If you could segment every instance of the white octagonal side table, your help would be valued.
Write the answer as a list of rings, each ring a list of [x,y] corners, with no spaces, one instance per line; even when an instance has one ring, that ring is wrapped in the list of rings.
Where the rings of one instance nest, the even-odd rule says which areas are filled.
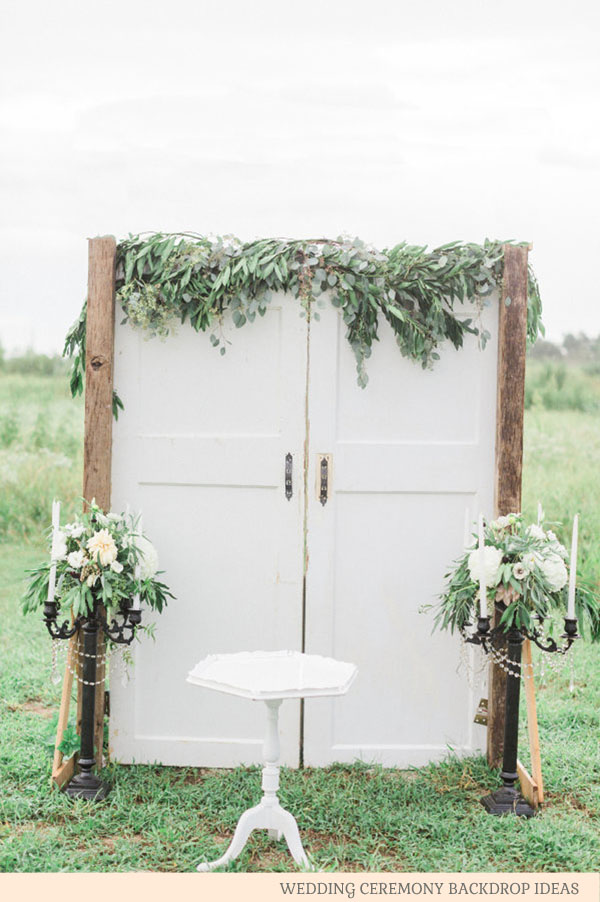
[[[231,861],[240,854],[254,829],[267,829],[269,837],[277,840],[284,836],[292,856],[297,864],[309,870],[311,866],[303,848],[296,820],[292,814],[281,806],[278,798],[280,745],[278,723],[279,708],[283,699],[342,695],[347,692],[357,673],[356,665],[320,656],[290,651],[263,652],[263,651],[208,656],[189,673],[187,680],[194,685],[265,702],[267,707],[267,727],[263,752],[264,762],[262,777],[263,796],[259,804],[245,811],[240,818],[228,849],[216,861],[200,863],[197,871],[210,871]]]

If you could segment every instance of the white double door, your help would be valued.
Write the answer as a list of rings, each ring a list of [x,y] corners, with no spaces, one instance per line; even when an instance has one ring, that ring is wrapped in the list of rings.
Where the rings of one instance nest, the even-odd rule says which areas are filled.
[[[457,641],[431,632],[431,617],[419,611],[441,591],[446,565],[462,548],[465,510],[492,509],[495,374],[495,346],[479,353],[473,340],[460,352],[446,351],[432,374],[401,358],[390,330],[384,326],[369,365],[370,384],[363,390],[356,385],[355,363],[338,312],[329,306],[308,326],[293,297],[277,297],[262,320],[238,330],[226,324],[227,354],[222,356],[186,327],[167,342],[145,342],[126,326],[116,329],[115,382],[126,408],[114,430],[112,507],[143,510],[145,531],[157,546],[166,580],[177,598],[156,621],[156,641],[144,639],[135,649],[131,683],[111,682],[111,748],[116,760],[202,766],[229,766],[261,760],[263,706],[186,684],[186,673],[206,654],[259,649],[299,649],[357,663],[360,674],[346,698],[286,702],[281,711],[282,763],[316,765],[357,758],[392,765],[420,764],[444,755],[449,745],[459,752],[479,748],[484,736],[472,723],[474,700],[463,676],[456,673]]]

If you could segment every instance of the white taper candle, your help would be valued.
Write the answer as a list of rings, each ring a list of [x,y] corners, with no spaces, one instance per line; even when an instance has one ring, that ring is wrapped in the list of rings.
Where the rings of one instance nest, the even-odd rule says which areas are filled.
[[[574,518],[573,525],[571,551],[568,596],[568,600],[567,617],[571,619],[575,619],[575,597],[576,579],[577,557],[578,535],[578,513]]]
[[[464,547],[465,549],[469,547],[471,540],[471,520],[469,508],[465,506],[464,523]]]
[[[479,546],[479,565],[480,577],[479,581],[480,585],[479,595],[480,599],[480,617],[487,617],[487,603],[485,577],[484,533],[483,516],[480,512],[478,522]]]
[[[140,610],[140,597],[138,592],[136,592],[133,599],[133,610]],[[140,577],[140,568],[137,564],[134,571],[135,580],[138,581]]]
[[[48,593],[47,598],[48,602],[53,602],[55,597],[56,575],[56,558],[55,558],[57,539],[60,525],[60,502],[53,499],[52,508],[52,534],[51,557],[51,562],[49,578]]]
[[[133,610],[140,610],[140,598],[139,593],[136,593],[133,600]],[[141,514],[138,521],[137,529],[137,533],[140,537],[143,533],[142,520]],[[137,564],[134,572],[136,581],[139,581],[140,577],[141,570],[139,564]]]
[[[538,502],[537,509],[537,520],[538,526],[542,524],[541,523],[543,518],[543,511],[541,502]]]

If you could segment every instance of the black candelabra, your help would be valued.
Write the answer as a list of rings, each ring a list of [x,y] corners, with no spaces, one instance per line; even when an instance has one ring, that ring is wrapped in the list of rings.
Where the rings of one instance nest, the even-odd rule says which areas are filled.
[[[77,617],[72,623],[66,620],[59,624],[60,605],[53,601],[47,601],[44,606],[44,620],[52,639],[68,639],[80,631],[83,661],[79,678],[82,685],[81,694],[81,743],[78,761],[79,772],[72,778],[65,790],[70,797],[97,800],[104,799],[110,790],[109,785],[101,780],[93,771],[96,764],[94,753],[95,709],[97,671],[97,652],[99,629],[116,644],[130,645],[141,622],[141,612],[138,608],[121,605],[117,615],[108,621],[100,604],[96,601],[89,615]]]
[[[521,816],[532,817],[536,812],[520,794],[515,785],[518,779],[517,766],[522,643],[527,638],[545,653],[565,654],[578,636],[576,618],[565,617],[565,633],[560,637],[563,641],[561,646],[552,638],[544,635],[542,618],[537,618],[538,626],[529,629],[512,627],[507,630],[499,626],[490,629],[489,617],[479,617],[476,631],[470,635],[463,633],[465,640],[470,643],[480,645],[486,653],[499,658],[498,646],[506,644],[505,670],[507,674],[503,756],[503,762],[501,774],[502,786],[497,790],[483,797],[480,801],[490,814],[499,815],[511,813]]]

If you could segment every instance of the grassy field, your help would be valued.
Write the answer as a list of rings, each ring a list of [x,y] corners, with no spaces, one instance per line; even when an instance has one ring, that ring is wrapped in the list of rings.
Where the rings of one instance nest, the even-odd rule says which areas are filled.
[[[52,721],[60,691],[49,680],[50,643],[37,618],[22,619],[17,606],[24,570],[44,554],[38,536],[55,493],[76,507],[81,475],[81,404],[68,401],[64,377],[0,376],[0,871],[53,871],[192,870],[201,858],[221,855],[242,810],[255,801],[259,776],[256,767],[224,771],[140,766],[108,768],[116,787],[105,803],[92,807],[49,790]],[[580,643],[575,655],[575,693],[568,692],[569,672],[550,673],[537,694],[548,804],[541,815],[533,820],[489,818],[477,801],[498,782],[481,757],[402,772],[358,765],[284,772],[281,801],[296,812],[307,847],[322,870],[441,871],[595,871],[600,863],[600,671],[597,649]],[[586,577],[597,585],[600,580],[600,558],[597,540],[600,515],[600,487],[596,466],[600,449],[600,421],[595,404],[600,397],[600,377],[572,370],[557,378],[537,363],[529,372],[526,429],[524,511],[533,517],[540,499],[549,517],[569,521],[576,510],[581,513],[582,565]],[[273,844],[257,833],[231,871],[287,870],[290,862],[283,844]]]

